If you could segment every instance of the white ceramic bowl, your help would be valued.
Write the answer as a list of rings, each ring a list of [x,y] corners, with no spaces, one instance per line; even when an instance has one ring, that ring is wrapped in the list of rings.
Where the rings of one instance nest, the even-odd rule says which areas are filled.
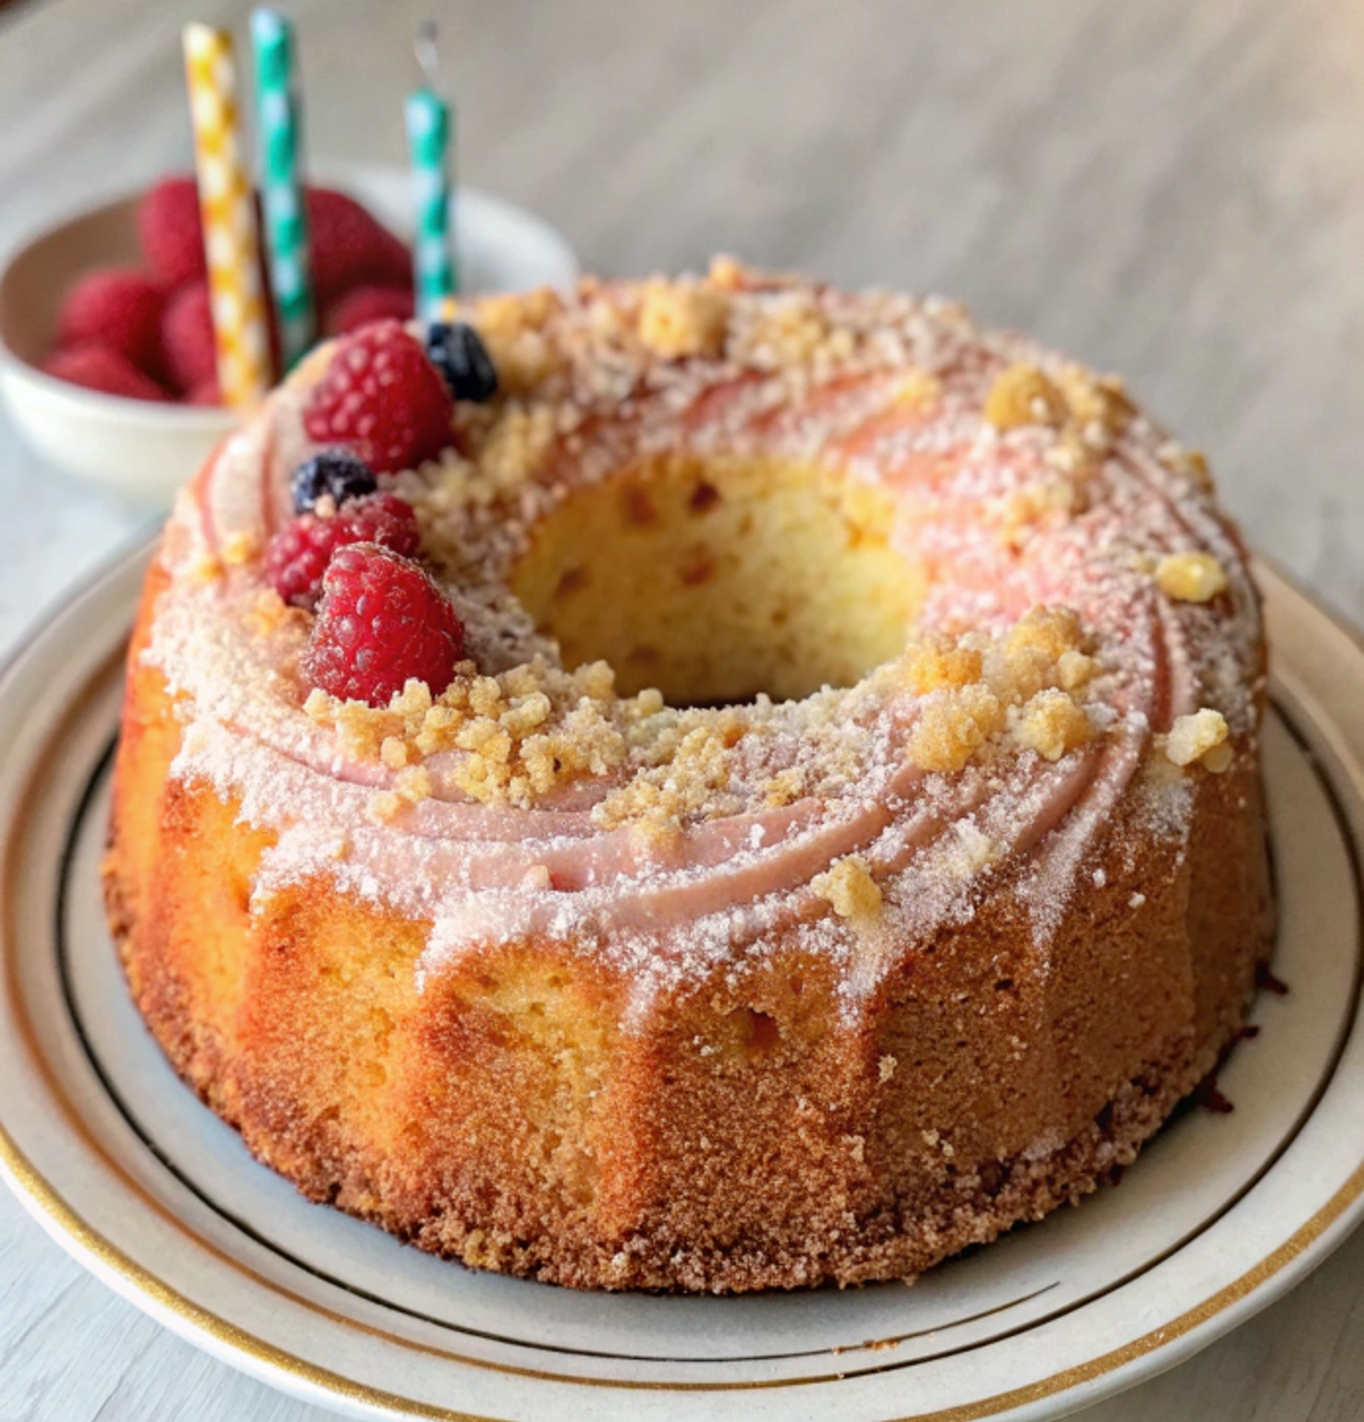
[[[94,266],[139,264],[134,222],[136,195],[110,201],[46,229],[13,252],[0,274],[0,391],[16,429],[39,456],[69,474],[145,503],[165,506],[221,439],[235,429],[235,416],[228,410],[146,402],[92,392],[45,374],[39,367],[53,345],[61,296],[75,277]],[[524,210],[489,195],[461,188],[456,207],[456,239],[464,285],[469,290],[511,290],[546,284],[566,287],[577,277],[577,263],[570,246],[556,230]],[[318,179],[349,191],[395,231],[406,232],[407,179],[399,169],[355,168],[323,170]]]
[[[44,459],[71,474],[111,488],[138,500],[163,503],[236,423],[227,409],[171,405],[101,394],[49,376],[38,367],[54,344],[59,305],[66,287],[83,271],[102,265],[136,265],[139,260],[134,224],[134,196],[103,204],[49,229],[19,249],[0,274],[0,384],[11,419],[26,442]]]

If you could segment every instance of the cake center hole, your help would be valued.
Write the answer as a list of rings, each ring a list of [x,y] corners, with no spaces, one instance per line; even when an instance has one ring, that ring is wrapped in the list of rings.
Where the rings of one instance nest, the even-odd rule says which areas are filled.
[[[532,531],[530,547],[513,571],[510,585],[542,630],[558,639],[566,668],[601,659],[613,665],[622,694],[656,686],[672,705],[730,704],[752,700],[761,691],[778,700],[800,698],[824,686],[851,686],[873,667],[900,653],[923,594],[923,573],[887,545],[893,507],[882,492],[776,458],[670,456],[635,465],[570,495]]]

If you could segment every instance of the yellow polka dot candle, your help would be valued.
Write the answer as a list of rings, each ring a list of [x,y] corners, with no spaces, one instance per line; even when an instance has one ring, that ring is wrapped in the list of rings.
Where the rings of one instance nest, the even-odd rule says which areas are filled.
[[[235,409],[248,409],[262,399],[271,384],[271,364],[252,187],[243,162],[236,71],[231,35],[203,24],[190,24],[182,32],[219,379],[224,402]]]

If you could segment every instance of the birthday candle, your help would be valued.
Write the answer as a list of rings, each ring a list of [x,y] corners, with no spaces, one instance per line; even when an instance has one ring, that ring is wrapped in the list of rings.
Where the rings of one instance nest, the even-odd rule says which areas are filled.
[[[300,108],[295,62],[294,31],[290,21],[276,12],[261,8],[252,13],[251,23],[255,60],[257,118],[261,150],[261,184],[266,243],[283,367],[287,371],[310,347],[316,336],[315,312],[310,267],[306,209],[300,171]]]
[[[450,230],[450,153],[452,118],[450,106],[425,85],[410,95],[405,109],[413,175],[416,218],[414,257],[418,314],[426,319],[438,319],[457,286]]]
[[[231,35],[199,23],[186,26],[183,38],[219,379],[224,402],[237,409],[248,408],[264,396],[270,384],[270,357],[259,265],[259,249],[251,187],[242,162],[234,56]]]

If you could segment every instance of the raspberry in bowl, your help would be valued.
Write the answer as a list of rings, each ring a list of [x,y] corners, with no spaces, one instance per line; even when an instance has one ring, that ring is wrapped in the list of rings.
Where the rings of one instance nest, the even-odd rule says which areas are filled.
[[[169,384],[140,368],[132,357],[158,338],[166,304],[146,290],[133,294],[131,277],[140,264],[135,197],[104,203],[48,230],[15,252],[0,275],[0,383],[10,418],[25,441],[43,460],[71,474],[146,502],[165,503],[184,473],[236,428],[237,418],[224,407],[173,403]]]
[[[0,390],[14,427],[42,461],[69,474],[141,502],[166,507],[185,475],[238,426],[239,416],[220,405],[202,258],[190,180],[157,181],[146,191],[101,203],[50,227],[10,253],[0,273]],[[324,196],[308,203],[316,226],[330,225],[337,235],[336,250],[321,252],[325,288],[319,330],[330,337],[376,319],[401,319],[410,312],[410,294],[398,285],[406,247],[396,234],[407,227],[408,175],[398,169],[344,167],[320,175]],[[515,289],[544,284],[567,287],[577,276],[576,259],[560,234],[530,214],[482,193],[460,190],[457,238],[465,284],[471,289]]]

